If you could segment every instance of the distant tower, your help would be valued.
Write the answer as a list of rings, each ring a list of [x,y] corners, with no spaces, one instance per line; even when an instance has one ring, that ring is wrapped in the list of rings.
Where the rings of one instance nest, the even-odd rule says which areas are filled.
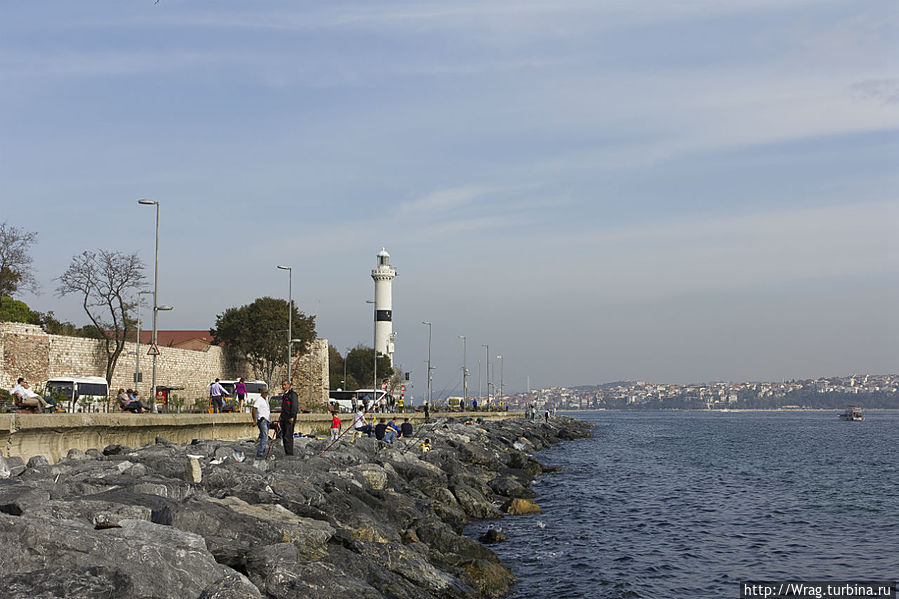
[[[389,357],[392,365],[393,361],[395,335],[392,331],[392,282],[396,275],[396,270],[390,264],[390,254],[383,248],[377,255],[377,267],[370,272],[375,284],[374,342],[376,351]]]

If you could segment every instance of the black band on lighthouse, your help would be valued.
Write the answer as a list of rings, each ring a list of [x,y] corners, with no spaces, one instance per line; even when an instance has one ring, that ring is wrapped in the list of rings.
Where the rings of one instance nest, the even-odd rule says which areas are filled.
[[[388,322],[392,321],[392,310],[376,310],[376,321],[384,321]]]

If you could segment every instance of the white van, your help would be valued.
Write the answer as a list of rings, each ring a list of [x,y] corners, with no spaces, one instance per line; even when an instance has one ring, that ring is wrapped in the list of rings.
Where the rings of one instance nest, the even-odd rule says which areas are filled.
[[[48,380],[44,386],[46,394],[62,393],[68,401],[68,412],[101,411],[106,408],[109,394],[109,385],[104,377],[85,376],[87,377],[55,377]]]
[[[250,412],[255,399],[261,397],[261,392],[268,389],[268,385],[265,381],[256,380],[252,381],[244,381],[247,391],[244,406],[244,412]],[[220,380],[219,383],[225,390],[228,396],[234,399],[236,404],[236,395],[234,390],[238,380]]]

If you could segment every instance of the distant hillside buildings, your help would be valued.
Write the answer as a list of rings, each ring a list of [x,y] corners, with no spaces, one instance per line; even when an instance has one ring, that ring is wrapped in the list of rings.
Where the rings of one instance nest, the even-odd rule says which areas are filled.
[[[523,407],[527,403],[535,403],[538,407],[549,406],[567,410],[594,409],[756,409],[824,408],[844,407],[847,402],[857,403],[865,407],[899,408],[899,374],[865,375],[773,382],[749,382],[741,383],[719,382],[688,385],[631,381],[592,386],[547,388],[507,397],[509,408]]]

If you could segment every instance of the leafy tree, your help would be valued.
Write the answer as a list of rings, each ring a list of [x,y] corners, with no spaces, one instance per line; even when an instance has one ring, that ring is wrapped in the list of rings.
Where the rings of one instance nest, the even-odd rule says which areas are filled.
[[[7,296],[4,296],[0,305],[0,321],[36,324],[36,315],[23,301],[14,300]]]
[[[262,297],[247,305],[234,308],[229,308],[217,316],[215,326],[209,330],[215,343],[227,347],[245,357],[253,369],[254,375],[270,383],[275,366],[286,365],[287,359],[288,301],[281,299]],[[293,305],[292,336],[302,342],[294,344],[293,355],[301,355],[307,351],[310,342],[316,338],[315,325],[315,316],[306,316]]]
[[[97,250],[99,251],[85,251],[75,256],[66,271],[56,280],[61,281],[56,293],[61,297],[70,294],[81,295],[82,305],[96,331],[104,341],[107,362],[106,367],[106,379],[110,386],[118,359],[124,348],[128,333],[132,330],[135,321],[127,316],[136,304],[132,297],[144,283],[144,266],[136,254],[126,254],[116,251]]]
[[[37,232],[27,232],[3,221],[0,225],[0,308],[5,300],[3,296],[11,297],[21,287],[37,293],[37,284],[34,278],[31,264],[33,260],[28,251],[37,238]]]
[[[352,377],[360,387],[368,388],[373,383],[374,377],[374,349],[360,344],[349,351],[346,357],[348,378]],[[379,383],[392,377],[394,370],[390,363],[389,356],[379,355],[377,361],[377,374]]]
[[[40,324],[48,334],[79,337],[102,339],[104,334],[93,325],[86,325],[80,328],[68,321],[60,321],[56,319],[53,311],[49,311],[45,313],[39,312],[34,312],[34,324]]]

